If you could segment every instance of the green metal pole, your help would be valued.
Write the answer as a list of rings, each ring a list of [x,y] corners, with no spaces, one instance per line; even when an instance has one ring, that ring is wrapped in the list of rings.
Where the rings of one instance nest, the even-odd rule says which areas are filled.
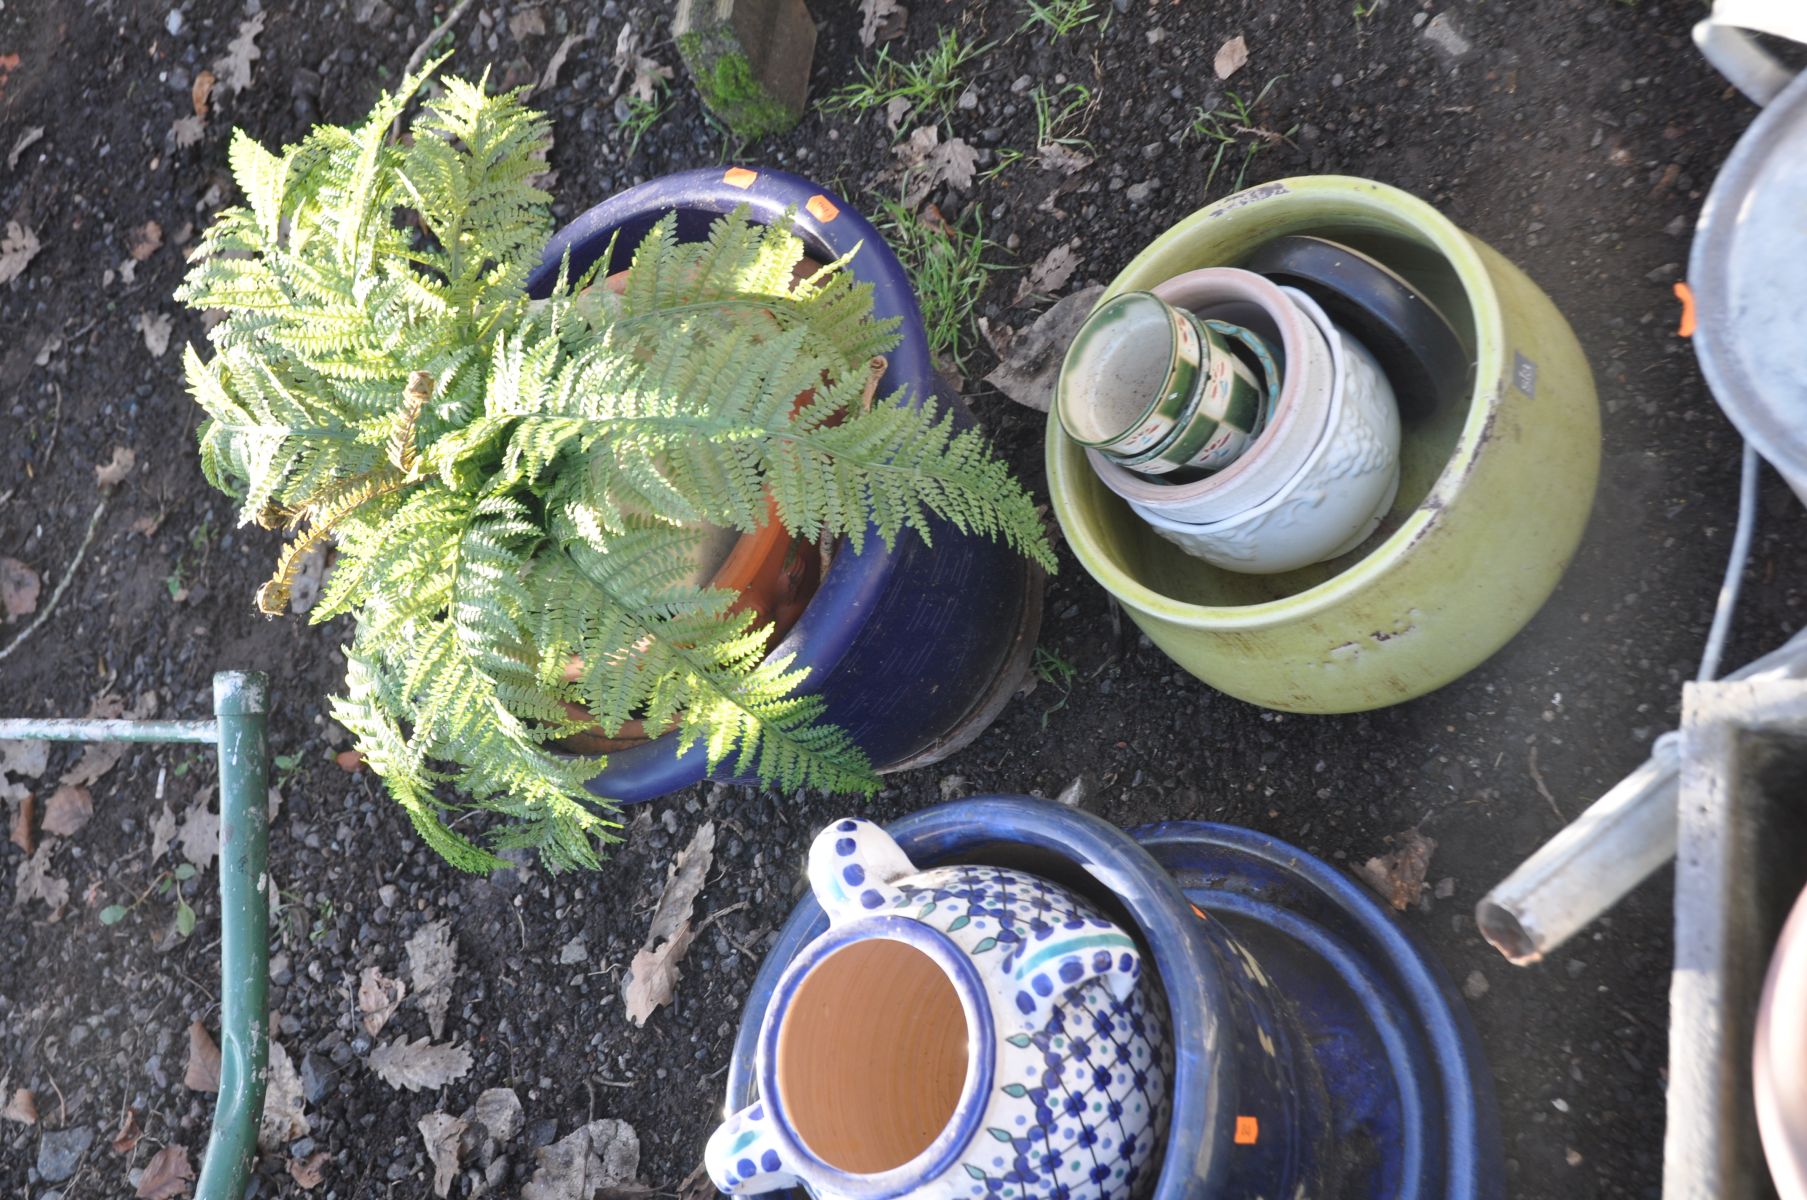
[[[268,680],[261,672],[220,672],[214,678],[221,804],[221,968],[222,1071],[212,1130],[196,1192],[196,1200],[240,1200],[253,1164],[267,1081],[268,1047],[266,1021],[268,985],[267,810],[269,759],[267,744]]]
[[[90,742],[158,742],[214,743],[217,739],[217,722],[213,720],[193,721],[164,721],[117,719],[27,719],[0,719],[0,741],[20,739]]]

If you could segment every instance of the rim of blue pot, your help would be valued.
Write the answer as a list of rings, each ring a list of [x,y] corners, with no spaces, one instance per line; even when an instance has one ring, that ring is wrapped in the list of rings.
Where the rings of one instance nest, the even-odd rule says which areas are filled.
[[[1428,1042],[1440,1095],[1426,1097],[1426,1106],[1435,1106],[1446,1125],[1441,1151],[1447,1156],[1447,1179],[1470,1185],[1462,1195],[1491,1194],[1486,1186],[1501,1168],[1497,1105],[1485,1051],[1465,1003],[1436,957],[1409,929],[1394,919],[1367,888],[1337,868],[1283,840],[1240,826],[1189,820],[1168,820],[1140,826],[1125,835],[1139,837],[1138,845],[1195,844],[1203,834],[1215,845],[1233,848],[1277,868],[1310,885],[1379,947],[1383,966],[1395,973],[1394,983],[1412,1009],[1412,1026]]]
[[[1169,1006],[1175,1059],[1172,1115],[1154,1196],[1194,1195],[1223,1165],[1212,1157],[1213,1147],[1231,1145],[1235,1112],[1230,1057],[1206,1052],[1208,1028],[1227,1011],[1215,957],[1203,940],[1189,902],[1174,879],[1126,833],[1096,816],[1026,796],[986,795],[936,805],[907,815],[886,828],[915,866],[922,869],[964,861],[974,851],[1007,843],[1053,853],[1089,873],[1130,917],[1153,961]],[[827,918],[812,896],[805,892],[768,951],[745,999],[727,1079],[728,1107],[734,1111],[751,1102],[763,1015],[790,961],[827,927]]]
[[[734,166],[695,169],[654,179],[624,191],[581,214],[553,236],[525,287],[536,298],[550,293],[567,252],[573,279],[604,255],[615,237],[614,256],[604,273],[626,268],[645,233],[668,212],[693,213],[712,219],[745,204],[753,221],[770,225],[792,210],[793,227],[812,257],[824,262],[851,255],[847,268],[856,280],[872,285],[875,319],[900,318],[900,343],[889,355],[879,394],[905,390],[912,404],[921,405],[934,393],[935,373],[920,313],[908,275],[877,229],[841,197],[798,175],[781,170]],[[793,655],[792,669],[808,669],[804,690],[831,673],[850,648],[897,568],[896,555],[872,534],[858,555],[845,548],[835,556],[803,614],[771,655]],[[622,804],[643,802],[702,781],[709,771],[701,744],[679,755],[676,736],[669,734],[609,755],[606,770],[591,783],[591,792]]]

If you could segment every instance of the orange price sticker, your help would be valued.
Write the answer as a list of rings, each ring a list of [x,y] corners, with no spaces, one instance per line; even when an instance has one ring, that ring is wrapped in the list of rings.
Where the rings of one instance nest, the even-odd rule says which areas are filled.
[[[1251,1145],[1257,1143],[1259,1136],[1259,1123],[1257,1117],[1246,1115],[1238,1115],[1235,1120],[1234,1137],[1234,1143],[1238,1145]]]
[[[1681,338],[1692,338],[1696,329],[1696,313],[1694,296],[1688,284],[1682,281],[1674,283],[1674,294],[1682,305],[1682,312],[1677,333]]]
[[[1194,903],[1190,907],[1195,916],[1201,919],[1209,919],[1208,914]]]
[[[743,190],[750,187],[758,178],[757,172],[743,167],[734,167],[727,170],[723,177],[723,182]]]

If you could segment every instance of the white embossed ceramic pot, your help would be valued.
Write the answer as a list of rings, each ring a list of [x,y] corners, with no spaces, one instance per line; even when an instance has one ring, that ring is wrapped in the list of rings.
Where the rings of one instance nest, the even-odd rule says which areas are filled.
[[[844,819],[817,836],[809,857],[809,882],[831,925],[789,962],[764,1013],[755,1058],[760,1100],[729,1117],[709,1138],[704,1161],[718,1189],[744,1195],[804,1184],[818,1200],[910,1196],[919,1200],[968,1200],[976,1194],[1010,1195],[1013,1200],[1128,1200],[1147,1191],[1168,1125],[1172,1060],[1165,1003],[1133,937],[1062,887],[1021,871],[964,864],[918,872],[887,833],[868,822]]]
[[[1324,336],[1273,283],[1251,272],[1232,268],[1208,268],[1179,274],[1148,289],[1169,304],[1250,329],[1278,350],[1284,375],[1274,413],[1252,444],[1230,466],[1200,479],[1176,485],[1146,478],[1117,464],[1096,451],[1087,451],[1087,461],[1101,482],[1124,500],[1162,512],[1172,520],[1200,523],[1227,519],[1272,497],[1303,465],[1325,430],[1335,372]]]
[[[1225,521],[1202,524],[1175,522],[1166,513],[1132,502],[1131,507],[1158,532],[1186,552],[1225,569],[1254,574],[1283,573],[1350,553],[1373,533],[1392,504],[1399,486],[1400,421],[1393,391],[1377,360],[1367,349],[1337,328],[1313,299],[1291,287],[1281,289],[1325,336],[1335,365],[1327,428],[1297,474],[1268,500]]]

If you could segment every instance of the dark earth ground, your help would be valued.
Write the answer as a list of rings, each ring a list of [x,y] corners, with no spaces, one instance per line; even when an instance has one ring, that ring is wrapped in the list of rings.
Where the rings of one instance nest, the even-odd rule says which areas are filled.
[[[1489,664],[1434,696],[1378,714],[1283,718],[1212,693],[1143,642],[1068,555],[1051,585],[1042,645],[1077,669],[1069,691],[1044,682],[968,749],[939,767],[896,778],[866,813],[883,820],[954,793],[1060,790],[1084,771],[1097,783],[1094,810],[1120,825],[1185,816],[1246,824],[1348,865],[1385,850],[1384,835],[1416,825],[1439,842],[1430,878],[1454,880],[1454,896],[1405,915],[1459,982],[1479,970],[1490,987],[1471,1005],[1497,1078],[1514,1197],[1654,1196],[1659,1192],[1670,922],[1666,875],[1538,969],[1510,969],[1473,932],[1472,903],[1561,824],[1637,762],[1676,713],[1704,636],[1734,512],[1737,441],[1701,384],[1668,295],[1705,190],[1751,112],[1693,53],[1686,36],[1699,0],[1497,0],[1445,5],[1475,48],[1457,68],[1432,51],[1403,0],[1358,21],[1346,2],[1128,0],[1110,19],[1054,43],[1022,33],[1020,1],[915,0],[901,50],[922,50],[944,25],[999,43],[972,74],[980,103],[953,122],[976,145],[1028,146],[1034,122],[1012,80],[1066,76],[1100,91],[1089,136],[1098,153],[1058,222],[1034,210],[1052,179],[1020,165],[976,193],[1000,261],[1025,265],[1077,235],[1087,277],[1104,282],[1160,228],[1203,202],[1207,151],[1171,141],[1196,106],[1217,102],[1212,53],[1239,32],[1252,49],[1240,92],[1281,76],[1256,116],[1295,137],[1255,158],[1249,182],[1313,171],[1365,174],[1417,192],[1523,265],[1573,321],[1598,375],[1607,437],[1602,489],[1582,552],[1545,612]],[[231,508],[200,480],[177,351],[201,326],[167,298],[181,275],[181,235],[218,201],[233,124],[271,143],[360,115],[428,28],[429,0],[271,6],[250,88],[217,104],[199,144],[173,149],[166,131],[190,110],[190,79],[220,54],[256,1],[190,0],[172,38],[165,4],[11,0],[0,13],[1,151],[34,125],[45,135],[0,176],[0,217],[35,228],[44,248],[0,299],[0,551],[60,579],[97,503],[93,470],[118,444],[139,461],[104,513],[87,559],[50,622],[0,668],[7,715],[81,715],[97,693],[159,694],[163,715],[204,716],[211,672],[224,666],[266,669],[275,679],[274,751],[291,756],[269,862],[285,898],[273,1000],[279,1040],[307,1070],[311,1146],[331,1154],[317,1197],[428,1196],[430,1175],[414,1122],[436,1107],[458,1114],[485,1087],[516,1087],[529,1121],[501,1194],[515,1194],[539,1145],[595,1116],[621,1116],[639,1128],[644,1179],[669,1195],[692,1169],[719,1111],[731,1032],[765,938],[790,909],[808,836],[849,802],[702,788],[658,802],[599,876],[461,878],[421,846],[375,782],[332,765],[346,739],[323,715],[348,631],[256,617],[249,598],[274,557],[273,535],[231,528]],[[58,924],[38,901],[0,918],[0,1085],[36,1092],[41,1126],[0,1123],[0,1195],[54,1195],[33,1173],[42,1132],[74,1127],[97,1135],[62,1197],[130,1196],[130,1172],[166,1141],[201,1157],[212,1099],[182,1086],[188,1023],[217,1024],[217,878],[209,868],[186,886],[200,919],[194,936],[160,951],[171,903],[156,898],[110,929],[96,915],[146,889],[156,779],[179,814],[213,773],[181,750],[142,750],[94,785],[95,818],[51,859],[73,896]],[[512,37],[506,19],[520,0],[495,0],[464,19],[456,69],[536,79],[565,31],[593,27],[542,104],[556,117],[559,219],[640,179],[725,157],[681,79],[675,106],[629,157],[608,98],[611,47],[624,17],[651,36],[653,57],[675,66],[665,5],[547,3],[544,36]],[[472,1046],[476,1066],[442,1094],[393,1092],[366,1068],[349,992],[366,964],[404,975],[407,936],[437,916],[452,917],[461,960],[445,1037]],[[698,916],[733,906],[692,947],[675,1002],[638,1031],[623,1018],[618,986],[674,852],[709,817],[723,840]],[[1795,503],[1773,475],[1729,663],[1744,662],[1800,625],[1802,549]],[[797,168],[864,202],[887,156],[879,118],[819,115],[736,158]],[[1041,418],[976,385],[973,403],[1030,486],[1041,491]],[[855,77],[857,13],[841,0],[817,0],[816,96]],[[140,265],[135,283],[102,282],[147,219],[171,242]],[[153,359],[136,328],[141,311],[174,315],[172,349]],[[999,272],[979,310],[1012,325],[1016,274]],[[259,1194],[303,1195],[276,1154],[261,1164]],[[128,1104],[147,1134],[129,1160],[108,1147]],[[425,1036],[426,1018],[409,1003],[383,1035]],[[560,949],[580,937],[588,958],[559,966]],[[11,878],[21,853],[5,844],[0,871]]]

